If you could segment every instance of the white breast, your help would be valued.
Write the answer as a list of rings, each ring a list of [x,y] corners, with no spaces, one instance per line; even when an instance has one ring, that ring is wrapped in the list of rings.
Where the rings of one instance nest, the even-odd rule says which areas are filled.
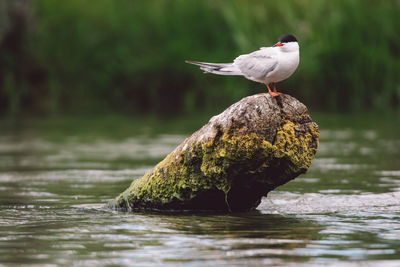
[[[279,82],[286,79],[292,75],[297,68],[299,64],[299,51],[297,43],[294,44],[297,46],[297,50],[295,46],[293,49],[289,47],[288,51],[283,50],[278,54],[278,58],[277,59],[278,63],[275,69],[269,73],[268,74],[265,78],[265,83]],[[287,43],[285,46],[288,45]]]

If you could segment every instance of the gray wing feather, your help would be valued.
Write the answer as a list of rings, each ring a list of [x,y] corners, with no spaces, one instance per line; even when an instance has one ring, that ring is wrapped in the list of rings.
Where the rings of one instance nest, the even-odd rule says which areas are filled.
[[[259,50],[249,54],[238,56],[234,61],[234,63],[245,76],[254,78],[261,79],[265,77],[276,68],[278,62],[275,55],[274,51],[268,48],[263,48]]]
[[[200,69],[206,72],[221,75],[227,75],[231,76],[236,75],[242,75],[239,69],[232,63],[210,63],[206,62],[190,61],[185,61],[186,63],[195,65],[200,66]]]

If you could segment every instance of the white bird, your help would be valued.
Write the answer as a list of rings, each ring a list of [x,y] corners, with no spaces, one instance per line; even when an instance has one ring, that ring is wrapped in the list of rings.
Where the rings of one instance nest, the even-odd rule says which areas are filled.
[[[286,79],[292,75],[298,66],[299,62],[299,46],[296,38],[292,35],[282,35],[274,46],[270,47],[263,47],[258,50],[251,53],[238,56],[232,63],[212,63],[192,61],[184,61],[187,63],[200,66],[200,69],[206,72],[221,75],[230,75],[243,76],[248,79],[257,82],[264,83],[272,96],[277,96],[281,93],[277,92],[275,83],[279,82]],[[273,92],[270,90],[269,83],[273,83]]]

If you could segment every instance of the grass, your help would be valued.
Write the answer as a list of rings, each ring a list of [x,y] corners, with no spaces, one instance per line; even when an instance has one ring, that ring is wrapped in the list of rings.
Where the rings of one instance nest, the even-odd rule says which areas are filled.
[[[221,62],[231,61],[237,55],[255,50],[262,46],[271,46],[282,33],[293,33],[301,44],[301,64],[293,76],[279,85],[280,90],[298,98],[308,106],[324,111],[381,111],[398,109],[400,102],[400,34],[398,36],[400,3],[394,0],[381,1],[357,0],[319,1],[315,0],[277,1],[215,1],[175,0],[127,1],[98,0],[95,5],[90,1],[73,0],[58,2],[50,0],[37,0],[32,4],[30,21],[15,40],[4,33],[0,40],[0,115],[6,116],[22,114],[45,116],[57,114],[84,113],[157,114],[167,116],[219,110],[247,95],[265,91],[264,86],[238,77],[222,77],[202,74],[198,69],[183,63],[186,59]],[[15,7],[9,3],[10,10]]]

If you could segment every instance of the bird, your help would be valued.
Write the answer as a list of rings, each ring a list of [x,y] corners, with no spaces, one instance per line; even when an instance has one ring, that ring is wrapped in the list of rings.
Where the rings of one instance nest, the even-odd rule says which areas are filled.
[[[219,75],[238,76],[243,76],[248,79],[257,82],[265,84],[270,95],[274,97],[279,95],[282,93],[278,92],[275,84],[290,77],[298,67],[300,58],[299,57],[299,47],[297,39],[291,34],[279,36],[277,43],[270,47],[262,47],[256,51],[236,57],[232,63],[213,63],[194,61],[185,61],[186,63],[200,66],[200,69],[205,72]],[[271,91],[269,84],[273,83],[273,91]]]

